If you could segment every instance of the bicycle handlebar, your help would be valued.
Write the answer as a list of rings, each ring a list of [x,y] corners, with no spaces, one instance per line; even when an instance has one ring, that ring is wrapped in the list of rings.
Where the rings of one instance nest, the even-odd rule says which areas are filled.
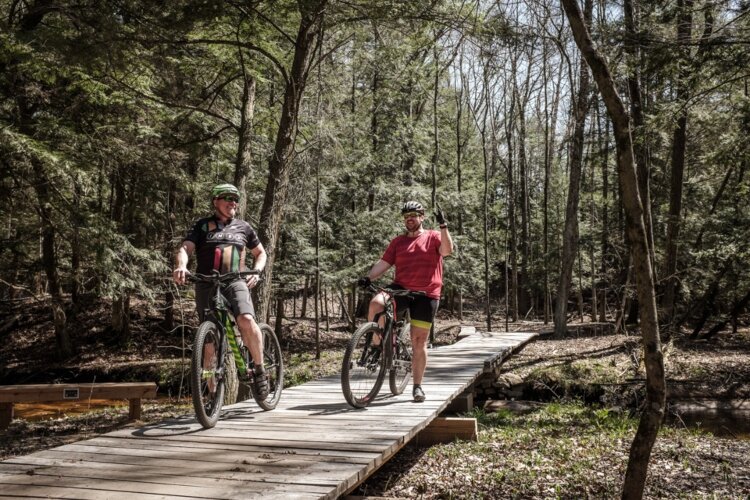
[[[216,283],[225,283],[244,278],[251,275],[260,275],[262,271],[254,270],[250,270],[246,271],[242,271],[232,272],[224,274],[220,274],[216,271],[210,275],[208,275],[197,273],[187,273],[187,280],[193,282]]]
[[[425,296],[427,292],[421,291],[414,291],[403,289],[392,289],[375,285],[371,283],[371,284],[364,288],[369,290],[374,293],[383,292],[393,296]]]

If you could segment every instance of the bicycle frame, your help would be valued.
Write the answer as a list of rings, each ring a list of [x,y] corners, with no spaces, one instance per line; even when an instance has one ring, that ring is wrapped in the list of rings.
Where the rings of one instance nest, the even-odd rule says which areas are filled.
[[[379,290],[386,298],[384,311],[376,314],[373,319],[374,322],[379,324],[380,318],[384,318],[384,322],[382,330],[383,334],[381,341],[382,346],[387,342],[389,343],[389,348],[383,350],[385,366],[386,370],[392,368],[394,356],[397,348],[398,340],[397,335],[394,335],[394,330],[403,326],[403,320],[398,321],[398,315],[397,304],[392,295],[383,290]],[[371,337],[367,342],[371,344]]]
[[[229,309],[227,299],[222,295],[220,283],[214,283],[215,294],[211,300],[213,307],[206,307],[204,317],[208,318],[212,317],[220,332],[222,338],[226,338],[228,344],[234,358],[237,368],[240,373],[245,373],[247,370],[247,365],[240,352],[240,348],[243,344],[240,336],[237,335],[234,327],[235,321],[233,316]],[[218,359],[224,359],[224,342],[218,348],[219,355]],[[217,369],[221,371],[223,367]]]

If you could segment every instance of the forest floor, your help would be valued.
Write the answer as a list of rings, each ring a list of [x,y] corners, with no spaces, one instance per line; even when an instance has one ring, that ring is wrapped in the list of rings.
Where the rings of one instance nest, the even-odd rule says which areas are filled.
[[[636,428],[635,409],[643,400],[643,368],[637,335],[601,335],[562,338],[540,338],[509,359],[502,367],[516,384],[515,401],[496,411],[478,409],[473,412],[480,424],[479,440],[423,447],[407,446],[366,481],[355,494],[407,498],[598,498],[619,496],[631,442]],[[723,414],[705,410],[705,400],[735,403],[750,400],[750,328],[744,326],[731,336],[727,331],[710,341],[692,342],[681,337],[665,345],[666,370],[672,403],[667,423],[661,430],[652,455],[646,492],[647,498],[750,498],[750,413]],[[18,317],[13,328],[0,335],[0,384],[71,381],[154,380],[160,384],[160,399],[144,404],[142,422],[148,423],[190,412],[182,379],[186,365],[186,346],[181,331],[167,332],[158,327],[160,311],[141,303],[132,308],[132,336],[124,343],[111,335],[100,321],[107,311],[106,303],[90,307],[78,317],[71,336],[78,349],[72,360],[55,361],[51,319],[42,304],[29,304],[2,313],[2,317]],[[37,411],[35,416],[15,419],[7,431],[0,431],[0,459],[28,453],[95,436],[126,425],[127,405],[115,408]],[[311,319],[297,318],[283,321],[282,345],[288,368],[288,383],[294,385],[338,371],[348,335],[345,323],[335,322],[321,332],[321,360],[315,360],[314,325]],[[469,313],[463,323],[441,310],[437,323],[437,345],[454,343],[460,324],[473,324],[482,330],[481,317]],[[508,325],[511,331],[550,331],[542,322],[519,322]],[[679,405],[677,400],[704,405],[703,411],[693,414],[694,406]],[[498,317],[496,329],[505,327]]]

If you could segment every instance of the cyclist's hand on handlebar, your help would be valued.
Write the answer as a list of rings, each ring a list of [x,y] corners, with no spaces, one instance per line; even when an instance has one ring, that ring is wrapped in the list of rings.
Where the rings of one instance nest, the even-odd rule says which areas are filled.
[[[177,285],[181,285],[185,284],[188,274],[189,276],[189,271],[185,268],[176,268],[173,272],[173,279]]]
[[[365,276],[358,279],[357,284],[358,287],[365,288],[369,287],[371,285],[371,281],[369,277]]]
[[[252,289],[253,288],[257,285],[260,280],[260,275],[258,274],[251,274],[246,277],[246,281],[248,288]]]

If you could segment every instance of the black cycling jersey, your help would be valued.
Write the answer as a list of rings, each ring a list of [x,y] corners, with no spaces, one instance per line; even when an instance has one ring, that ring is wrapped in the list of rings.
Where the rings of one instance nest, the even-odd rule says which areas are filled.
[[[245,221],[238,219],[231,219],[227,224],[223,224],[213,216],[208,218],[200,219],[188,232],[184,240],[193,242],[196,246],[197,272],[203,274],[210,274],[214,269],[222,273],[239,271],[244,269],[246,248],[252,249],[258,246],[260,242],[254,229]]]

